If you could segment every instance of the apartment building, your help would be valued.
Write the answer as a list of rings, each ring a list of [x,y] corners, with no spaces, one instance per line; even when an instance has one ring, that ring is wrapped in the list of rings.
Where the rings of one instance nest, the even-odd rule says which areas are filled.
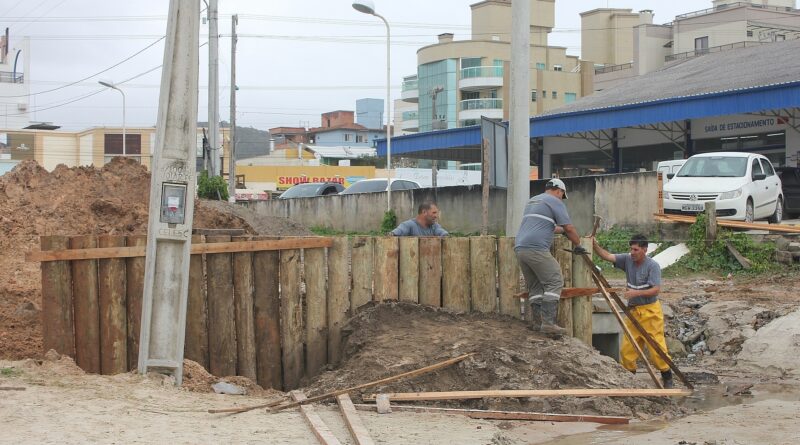
[[[581,59],[595,64],[594,91],[601,91],[621,83],[630,78],[652,72],[675,63],[712,53],[800,38],[800,10],[796,9],[794,0],[762,0],[751,2],[724,0],[712,0],[709,8],[677,15],[672,22],[660,25],[653,23],[654,11],[646,10],[635,13],[628,9],[597,9],[582,13],[582,50]]]
[[[402,103],[395,103],[395,132],[402,134],[477,125],[481,116],[507,120],[509,104],[509,66],[511,55],[511,0],[485,0],[471,5],[471,39],[457,41],[451,33],[443,33],[438,36],[438,43],[420,48],[417,52],[417,73],[404,76],[401,95]],[[587,82],[591,80],[591,68],[582,73],[579,57],[567,55],[565,47],[548,46],[548,36],[555,24],[555,0],[531,0],[530,53],[531,60],[530,113],[536,115],[574,101],[593,90]]]

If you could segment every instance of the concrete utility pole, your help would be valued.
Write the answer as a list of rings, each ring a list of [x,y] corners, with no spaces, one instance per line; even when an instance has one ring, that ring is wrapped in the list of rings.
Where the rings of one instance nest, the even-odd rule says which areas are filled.
[[[219,105],[218,60],[219,56],[218,49],[219,38],[218,27],[218,4],[217,0],[209,0],[207,8],[207,15],[209,26],[209,71],[208,94],[208,112],[209,140],[212,155],[211,160],[211,164],[212,172],[208,175],[211,177],[221,175],[221,168],[219,157],[219,149],[220,145],[219,136]]]
[[[232,22],[231,62],[231,81],[230,104],[230,115],[229,172],[229,201],[235,202],[235,189],[236,181],[235,170],[236,138],[236,74],[235,70],[236,64],[236,50],[237,40],[236,27],[238,23],[238,15],[232,15]]]
[[[529,198],[530,188],[530,120],[528,100],[530,80],[530,0],[512,0],[512,23],[510,96],[511,100],[510,109],[510,123],[509,127],[511,146],[509,146],[507,207],[506,220],[506,236],[515,236],[521,222],[525,204]]]
[[[439,129],[437,124],[438,118],[436,111],[436,102],[438,93],[443,91],[443,86],[437,86],[430,91],[430,96],[432,100],[432,130],[436,130]],[[432,160],[432,188],[437,188],[438,176],[438,160]]]
[[[198,99],[199,44],[199,2],[195,0],[170,0],[154,151],[151,168],[151,184],[145,271],[138,370],[142,375],[152,370],[174,375],[176,385],[181,385],[185,332],[193,213],[196,184],[196,138]]]

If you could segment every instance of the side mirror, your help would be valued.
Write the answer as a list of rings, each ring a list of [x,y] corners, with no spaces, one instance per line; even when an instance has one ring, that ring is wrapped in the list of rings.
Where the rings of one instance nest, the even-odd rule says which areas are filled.
[[[757,173],[759,174],[754,174],[752,175],[752,179],[755,181],[760,181],[766,179],[767,175],[763,173]]]
[[[674,178],[676,174],[674,173],[668,173],[667,176],[668,179],[670,179]]]

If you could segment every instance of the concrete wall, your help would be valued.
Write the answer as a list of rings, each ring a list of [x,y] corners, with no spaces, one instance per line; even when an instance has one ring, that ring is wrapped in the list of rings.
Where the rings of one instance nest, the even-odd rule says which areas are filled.
[[[657,208],[657,179],[654,172],[564,178],[568,191],[569,199],[565,201],[574,225],[582,235],[590,233],[593,223],[593,215],[598,213],[603,219],[603,227],[620,226],[640,228],[647,231],[656,227],[652,217]],[[334,230],[363,232],[379,230],[386,204],[386,195],[382,193],[328,196],[324,197],[254,202],[243,204],[263,215],[285,217],[309,227],[326,227]],[[392,206],[400,222],[415,217],[417,205],[429,199],[437,202],[441,212],[440,224],[450,232],[472,233],[480,231],[481,221],[481,188],[477,186],[458,186],[435,189],[392,192]],[[489,222],[490,233],[504,233],[506,208],[506,189],[492,189],[490,193]],[[531,181],[530,195],[541,193],[547,180]]]

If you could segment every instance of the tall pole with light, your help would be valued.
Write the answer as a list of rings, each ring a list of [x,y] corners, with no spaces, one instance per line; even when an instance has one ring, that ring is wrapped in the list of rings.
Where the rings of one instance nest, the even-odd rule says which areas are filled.
[[[387,169],[389,177],[387,181],[387,211],[391,209],[391,130],[391,91],[390,82],[391,78],[390,69],[390,29],[388,21],[382,16],[375,12],[374,3],[370,0],[355,0],[352,4],[353,8],[359,12],[372,15],[381,19],[385,23],[387,36],[386,43],[386,114],[387,118],[386,129],[387,163]]]
[[[113,83],[109,81],[99,81],[99,84],[108,88],[113,89],[120,92],[122,96],[122,137],[123,141],[122,148],[122,156],[127,156],[126,147],[126,100],[124,92]]]

